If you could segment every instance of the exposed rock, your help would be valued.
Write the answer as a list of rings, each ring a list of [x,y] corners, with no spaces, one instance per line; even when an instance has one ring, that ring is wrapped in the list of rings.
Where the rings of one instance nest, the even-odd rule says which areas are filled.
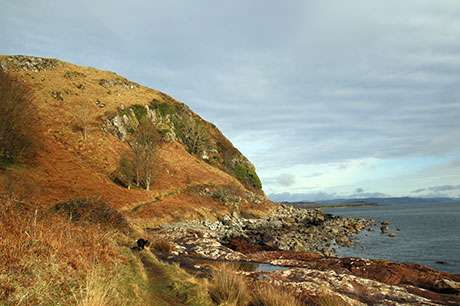
[[[460,279],[459,281],[455,281],[448,279],[443,279],[445,278],[438,280],[434,283],[434,288],[438,290],[439,292],[456,294],[460,292]]]
[[[63,98],[62,92],[58,91],[52,91],[50,94],[53,98],[57,100],[62,102],[63,100],[64,102],[64,96]]]
[[[83,73],[76,71],[67,71],[64,73],[64,77],[67,79],[72,80],[79,78],[82,78],[87,76]]]
[[[100,79],[98,83],[99,83],[99,85],[107,89],[109,89],[113,87],[121,87],[125,89],[133,89],[139,87],[139,84],[129,81],[127,79],[120,77],[112,79]]]
[[[346,302],[351,305],[439,305],[426,298],[410,293],[406,288],[384,284],[380,282],[347,274],[338,273],[334,271],[322,271],[303,268],[293,268],[295,269],[281,270],[270,272],[245,272],[245,274],[259,280],[263,280],[270,283],[296,291],[299,295],[308,297],[329,295],[330,296],[339,296]]]
[[[358,218],[342,218],[326,216],[321,210],[300,209],[289,206],[279,206],[270,216],[258,219],[249,219],[238,217],[238,215],[226,216],[215,222],[203,221],[194,221],[167,225],[155,231],[155,235],[163,235],[181,245],[189,234],[199,232],[203,236],[215,239],[221,245],[233,246],[231,242],[236,239],[242,244],[251,244],[267,250],[284,250],[316,252],[329,256],[334,255],[333,244],[347,246],[352,244],[352,237],[372,225],[372,221]],[[203,193],[213,193],[210,188],[204,188]],[[233,252],[228,247],[227,252]],[[239,251],[236,247],[235,251]],[[190,255],[185,253],[182,255]]]
[[[32,72],[39,72],[45,70],[50,70],[55,68],[59,64],[59,60],[48,58],[42,58],[38,57],[17,55],[18,56],[9,56],[0,61],[0,68],[4,71],[11,71],[20,70]]]

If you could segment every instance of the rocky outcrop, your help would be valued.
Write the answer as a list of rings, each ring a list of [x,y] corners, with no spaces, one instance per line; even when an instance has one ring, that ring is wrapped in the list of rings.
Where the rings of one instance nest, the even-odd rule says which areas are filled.
[[[332,270],[326,271],[315,270],[303,268],[294,268],[286,270],[280,270],[272,272],[250,272],[245,274],[253,278],[274,284],[294,291],[306,300],[316,296],[338,296],[349,305],[440,305],[431,300],[409,292],[406,288],[388,285],[377,281],[359,277],[353,275],[338,273]]]
[[[146,105],[135,104],[128,107],[120,106],[116,114],[108,114],[102,129],[116,136],[121,140],[125,140],[138,126],[140,121],[148,119],[153,122],[165,141],[170,142],[176,141],[182,144],[189,153],[215,167],[228,173],[236,178],[249,190],[262,193],[262,186],[253,164],[236,149],[220,132],[215,126],[207,122],[195,114],[184,104],[177,102],[163,93],[166,103],[155,99]],[[101,79],[99,85],[108,89],[114,86],[122,86],[129,89],[139,85],[130,83],[123,78],[109,80]]]
[[[183,223],[169,224],[157,229],[149,230],[156,236],[161,236],[178,245],[178,250],[181,255],[201,255],[205,252],[212,253],[211,258],[216,259],[231,257],[243,259],[244,256],[238,254],[228,255],[233,252],[240,253],[240,247],[242,243],[258,247],[264,250],[283,250],[315,252],[326,255],[334,254],[333,245],[345,246],[352,244],[352,239],[356,234],[372,225],[372,221],[356,218],[340,218],[325,214],[320,210],[299,209],[294,207],[281,205],[268,217],[256,219],[248,219],[237,216],[239,215],[226,216],[215,222],[205,221],[194,221]],[[214,240],[211,245],[208,239]],[[216,251],[211,250],[215,247]]]
[[[215,222],[201,221],[172,224],[149,230],[151,237],[168,240],[174,247],[167,260],[186,262],[194,267],[193,273],[209,275],[207,266],[219,261],[270,265],[270,269],[238,272],[256,281],[271,283],[277,287],[292,291],[304,300],[306,305],[314,305],[318,299],[328,296],[334,296],[348,305],[458,305],[459,299],[460,276],[434,270],[423,265],[394,263],[388,261],[356,258],[342,258],[333,256],[332,244],[347,245],[353,241],[354,234],[378,224],[372,221],[362,219],[335,217],[314,209],[300,209],[289,206],[281,205],[265,218],[247,219],[236,216],[226,216]],[[193,260],[200,264],[193,265]]]
[[[40,72],[40,71],[53,69],[59,64],[59,60],[48,58],[35,57],[31,56],[15,55],[17,56],[10,56],[3,58],[0,62],[0,69],[4,71],[15,71],[19,70],[33,72]]]

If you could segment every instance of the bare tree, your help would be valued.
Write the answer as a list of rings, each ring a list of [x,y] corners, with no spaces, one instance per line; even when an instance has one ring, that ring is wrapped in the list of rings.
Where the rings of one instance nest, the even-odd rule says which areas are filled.
[[[156,168],[156,154],[161,138],[159,133],[152,122],[147,119],[141,121],[135,131],[128,140],[130,151],[121,158],[119,166],[119,180],[125,181],[129,189],[132,183],[139,187],[143,186],[146,190],[150,190],[150,186],[154,177]]]
[[[91,123],[91,110],[83,105],[82,105],[75,111],[74,116],[74,125],[76,129],[82,133],[82,136],[85,141],[87,138],[88,131]]]
[[[208,133],[204,124],[200,120],[196,119],[191,116],[189,116],[175,122],[175,124],[179,137],[186,147],[189,153],[193,154],[197,154],[203,151],[208,140]]]
[[[25,158],[33,151],[32,133],[33,133],[30,119],[33,114],[32,107],[32,94],[28,86],[16,78],[0,70],[0,163],[12,163]]]

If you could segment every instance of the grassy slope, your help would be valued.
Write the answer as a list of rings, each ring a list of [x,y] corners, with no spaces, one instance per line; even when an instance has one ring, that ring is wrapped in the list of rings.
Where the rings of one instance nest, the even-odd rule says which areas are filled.
[[[102,129],[103,120],[121,106],[128,107],[135,104],[146,105],[153,100],[179,103],[158,91],[134,84],[133,88],[122,85],[106,88],[100,85],[100,79],[110,80],[121,79],[115,73],[79,66],[58,61],[56,68],[39,71],[15,70],[9,72],[18,77],[31,87],[35,98],[32,102],[36,110],[30,117],[30,124],[36,131],[35,139],[39,144],[36,158],[28,164],[14,165],[0,171],[0,258],[0,304],[111,305],[212,305],[203,282],[195,279],[176,266],[163,264],[149,251],[134,252],[129,248],[145,227],[187,218],[212,218],[229,212],[227,207],[213,198],[187,192],[191,186],[203,185],[230,186],[244,193],[246,188],[234,177],[188,153],[180,142],[164,143],[159,150],[158,167],[160,171],[150,191],[121,188],[108,178],[116,168],[122,152],[127,149],[126,144]],[[76,198],[98,198],[124,215],[132,229],[128,232],[92,222],[77,223],[48,209],[56,203]],[[87,141],[74,127],[75,115],[81,107],[89,110],[90,124]],[[212,135],[240,154],[212,124],[206,123]],[[264,214],[272,206],[268,201],[258,205],[258,212]],[[9,58],[0,55],[0,64]]]
[[[102,130],[103,120],[110,114],[116,113],[120,106],[128,107],[135,104],[146,105],[153,100],[171,103],[179,103],[161,92],[128,82],[114,73],[57,61],[57,67],[36,72],[32,71],[16,70],[11,72],[30,85],[34,93],[37,113],[32,116],[32,122],[37,125],[39,131],[36,137],[42,144],[34,165],[10,170],[6,174],[15,182],[21,182],[17,189],[33,191],[33,201],[43,205],[78,197],[99,197],[114,207],[126,211],[143,203],[151,203],[155,201],[154,213],[148,213],[144,210],[143,217],[131,216],[151,224],[187,217],[211,216],[228,211],[225,207],[212,199],[180,194],[190,184],[232,185],[244,191],[243,185],[231,175],[189,154],[182,145],[176,142],[163,144],[159,152],[159,173],[150,192],[139,190],[128,190],[113,183],[108,177],[116,169],[120,156],[128,147],[116,137]],[[83,140],[81,134],[74,129],[75,114],[82,108],[88,109],[91,122],[87,141]],[[130,85],[101,86],[100,80],[115,80],[120,80]],[[223,138],[233,151],[238,151],[209,123],[210,134]],[[0,56],[0,62],[8,58]],[[262,211],[269,206],[260,206]],[[57,93],[62,99],[53,97]],[[101,102],[105,107],[98,107]]]

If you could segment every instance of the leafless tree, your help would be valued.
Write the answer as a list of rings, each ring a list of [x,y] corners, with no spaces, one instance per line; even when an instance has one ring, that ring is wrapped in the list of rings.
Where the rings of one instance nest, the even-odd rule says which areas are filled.
[[[143,186],[146,190],[150,190],[150,186],[154,177],[156,168],[156,154],[161,137],[153,123],[147,119],[141,121],[135,131],[128,140],[130,151],[121,158],[119,166],[119,179],[127,182],[128,187],[129,189],[132,183],[139,187]]]
[[[91,110],[83,105],[82,105],[75,111],[74,116],[74,125],[76,129],[82,133],[82,136],[85,141],[87,138],[88,131],[91,123]]]
[[[189,153],[193,154],[197,154],[203,151],[208,141],[208,133],[204,124],[199,120],[189,116],[176,121],[175,124],[179,137],[182,141],[186,147]]]

